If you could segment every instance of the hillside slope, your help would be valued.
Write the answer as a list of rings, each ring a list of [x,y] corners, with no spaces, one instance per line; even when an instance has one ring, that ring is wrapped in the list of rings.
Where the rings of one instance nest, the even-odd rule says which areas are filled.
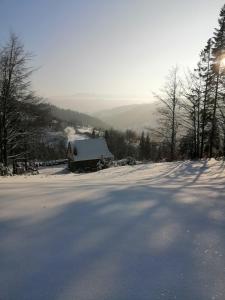
[[[67,109],[63,109],[53,105],[49,105],[49,108],[53,117],[54,118],[63,122],[67,125],[74,126],[74,127],[79,126],[87,126],[105,129],[103,128],[108,128],[108,125],[103,121],[93,116],[75,111]]]
[[[67,96],[58,96],[47,98],[50,103],[59,107],[66,108],[73,110],[79,111],[88,114],[92,114],[102,110],[109,110],[116,107],[122,106],[129,105],[142,102],[148,102],[150,97],[142,96],[138,97],[130,95],[124,95],[118,96],[120,95],[98,94],[82,93],[78,93],[73,95]]]
[[[156,103],[150,103],[146,104],[139,104],[123,106],[108,110],[101,111],[95,114],[98,118],[114,127],[114,128],[123,130],[128,129],[132,129],[140,131],[146,128],[144,127],[155,127],[157,122],[157,107],[158,107]]]
[[[0,178],[0,276],[1,298],[5,300],[18,299],[97,300],[102,299],[113,300],[117,299],[128,300],[170,299],[225,300],[225,198],[225,167],[224,162],[202,160],[197,162],[182,162],[151,164],[112,168],[95,173],[83,174],[71,174],[58,168],[42,170],[40,175],[26,177]]]

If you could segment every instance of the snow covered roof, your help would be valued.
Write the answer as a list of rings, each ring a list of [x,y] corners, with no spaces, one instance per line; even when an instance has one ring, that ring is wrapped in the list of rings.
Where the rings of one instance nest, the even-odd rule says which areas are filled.
[[[109,151],[108,147],[104,138],[95,138],[91,139],[76,140],[73,142],[71,142],[72,149],[74,156],[74,160],[77,161],[81,161],[97,159],[104,158],[113,158],[113,154]]]

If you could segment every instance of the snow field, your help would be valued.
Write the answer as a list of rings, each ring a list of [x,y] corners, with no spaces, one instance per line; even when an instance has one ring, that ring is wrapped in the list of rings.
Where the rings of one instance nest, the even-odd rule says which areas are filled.
[[[0,300],[68,299],[85,300],[144,300],[171,299],[194,300],[225,300],[225,165],[224,161],[204,160],[197,162],[182,162],[151,164],[111,168],[94,173],[84,174],[74,174],[66,172],[60,167],[42,169],[39,176],[18,176],[0,179]]]

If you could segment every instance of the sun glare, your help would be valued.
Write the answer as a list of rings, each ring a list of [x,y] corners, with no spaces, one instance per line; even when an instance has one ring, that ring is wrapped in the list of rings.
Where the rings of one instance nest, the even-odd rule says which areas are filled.
[[[223,58],[222,58],[221,62],[221,66],[224,67],[225,67],[225,57]]]

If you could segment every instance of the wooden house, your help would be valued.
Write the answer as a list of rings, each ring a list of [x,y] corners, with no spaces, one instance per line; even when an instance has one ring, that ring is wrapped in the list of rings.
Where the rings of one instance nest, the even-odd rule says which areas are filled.
[[[99,162],[103,161],[107,161],[113,159],[113,155],[109,150],[106,142],[104,138],[94,138],[92,139],[88,139],[78,140],[72,141],[68,143],[68,150],[67,154],[68,158],[68,166],[71,171],[82,171],[80,170],[88,171],[97,170],[98,168]]]

